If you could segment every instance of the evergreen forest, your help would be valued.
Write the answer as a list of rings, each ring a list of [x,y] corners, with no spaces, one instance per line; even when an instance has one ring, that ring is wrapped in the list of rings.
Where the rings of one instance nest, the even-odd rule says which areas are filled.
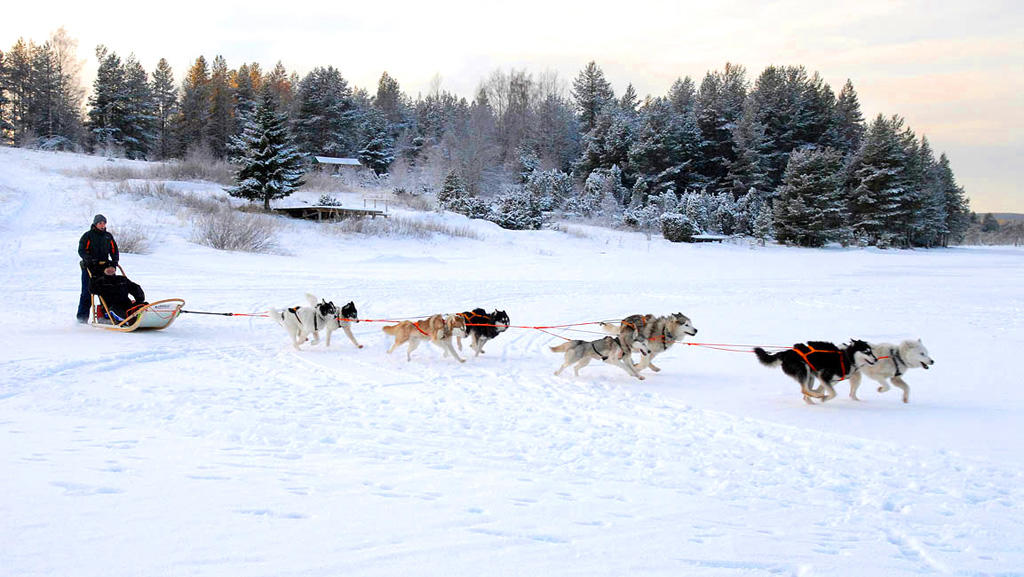
[[[410,95],[385,71],[370,89],[353,86],[334,65],[319,66],[301,76],[279,62],[269,69],[256,62],[229,64],[222,56],[198,56],[187,70],[174,71],[164,58],[148,71],[136,58],[99,45],[93,52],[98,72],[90,88],[82,86],[77,44],[62,28],[41,45],[21,39],[0,55],[0,143],[13,146],[86,152],[133,159],[170,160],[196,155],[246,165],[231,194],[264,202],[290,194],[315,156],[357,158],[375,182],[400,194],[427,195],[443,208],[517,229],[540,228],[551,215],[589,219],[666,235],[671,240],[688,240],[698,235],[742,235],[810,248],[830,244],[908,248],[946,246],[963,241],[972,221],[966,193],[957,183],[949,160],[896,114],[864,118],[852,79],[836,90],[817,73],[798,65],[769,67],[754,73],[732,62],[699,78],[679,77],[665,94],[641,97],[630,84],[618,95],[596,61],[584,65],[572,79],[521,70],[497,70],[480,80],[474,95],[458,95],[442,89],[439,79],[426,94]],[[285,181],[256,183],[255,148],[271,136],[276,154],[262,161],[285,167]]]

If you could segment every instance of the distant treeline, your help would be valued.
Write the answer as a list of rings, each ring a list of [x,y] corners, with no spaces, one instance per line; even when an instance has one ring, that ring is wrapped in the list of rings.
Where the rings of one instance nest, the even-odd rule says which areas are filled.
[[[964,243],[972,245],[1008,245],[1019,246],[1024,245],[1024,215],[1016,214],[997,214],[987,213],[982,218],[972,212],[969,227],[966,233]]]
[[[881,116],[865,123],[853,84],[848,80],[837,94],[821,77],[800,66],[770,66],[749,81],[745,68],[731,63],[697,81],[680,77],[665,95],[640,98],[632,86],[616,96],[597,63],[588,63],[569,84],[550,73],[535,75],[523,70],[495,71],[469,99],[439,88],[412,97],[402,91],[398,81],[385,72],[373,93],[351,85],[334,66],[317,67],[301,78],[278,62],[270,71],[253,62],[230,68],[224,57],[198,57],[179,83],[165,58],[148,72],[132,55],[124,58],[102,45],[95,49],[99,70],[87,100],[80,81],[74,41],[61,29],[42,45],[20,40],[0,56],[0,138],[8,144],[49,149],[81,150],[136,159],[172,159],[198,153],[225,160],[264,95],[287,120],[291,141],[306,156],[357,157],[399,192],[436,195],[443,206],[476,216],[484,215],[510,228],[538,228],[552,211],[596,218],[685,238],[695,233],[744,234],[807,247],[832,243],[884,246],[943,246],[962,241],[970,223],[967,199],[944,154],[936,156],[925,137],[918,137],[899,116]]]

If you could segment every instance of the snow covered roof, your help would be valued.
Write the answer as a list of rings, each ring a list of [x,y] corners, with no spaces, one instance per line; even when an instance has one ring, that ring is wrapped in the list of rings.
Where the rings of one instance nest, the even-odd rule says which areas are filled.
[[[354,158],[343,158],[320,156],[314,156],[315,162],[321,164],[343,165],[350,166],[362,166],[358,159]]]

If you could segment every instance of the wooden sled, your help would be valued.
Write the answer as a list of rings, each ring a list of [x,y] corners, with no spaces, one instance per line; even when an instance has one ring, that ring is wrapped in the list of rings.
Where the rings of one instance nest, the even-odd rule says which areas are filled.
[[[99,328],[124,332],[132,332],[138,330],[160,330],[169,327],[179,315],[186,302],[182,299],[174,298],[161,300],[141,306],[132,310],[124,320],[118,321],[116,315],[112,314],[107,308],[101,297],[93,295],[100,303],[93,308],[92,326]],[[100,312],[101,316],[97,316],[96,312]]]
[[[185,304],[185,300],[176,298],[165,299],[139,306],[129,310],[126,318],[120,319],[110,311],[102,297],[92,293],[92,306],[90,306],[90,323],[93,327],[122,332],[132,332],[138,330],[161,330],[170,326],[179,315]],[[118,265],[120,271],[123,276],[125,271]]]

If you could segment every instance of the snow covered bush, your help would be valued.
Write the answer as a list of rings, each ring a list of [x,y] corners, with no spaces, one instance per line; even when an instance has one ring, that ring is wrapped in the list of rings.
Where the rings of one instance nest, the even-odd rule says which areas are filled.
[[[544,221],[544,217],[541,206],[536,197],[523,187],[511,186],[498,198],[488,219],[505,229],[518,230],[533,230],[540,229]]]
[[[733,199],[731,193],[723,191],[712,198],[712,202],[710,206],[710,218],[709,229],[714,232],[721,234],[728,235],[734,234],[737,230],[739,219],[736,202]]]
[[[759,191],[754,187],[750,187],[747,192],[736,201],[735,209],[736,220],[734,233],[742,235],[754,235],[754,225],[763,208],[767,204],[766,193]]]
[[[190,150],[184,159],[150,164],[145,178],[184,181],[207,181],[225,185],[231,184],[234,180],[235,168],[229,163],[215,157],[207,151],[201,150]]]
[[[662,231],[664,238],[672,242],[691,242],[696,234],[700,234],[700,230],[690,217],[684,214],[676,213],[667,213],[661,216]]]
[[[565,209],[567,213],[580,216],[591,216],[598,212],[603,203],[607,186],[606,181],[608,178],[605,172],[601,170],[594,170],[590,174],[584,184],[583,188],[578,195],[571,197],[565,204]]]
[[[271,253],[277,251],[276,226],[269,217],[253,214],[244,214],[228,209],[201,214],[195,221],[192,233],[192,242],[220,250],[227,250],[258,253]]]
[[[696,227],[702,231],[708,229],[710,220],[709,215],[707,198],[705,194],[691,191],[684,194],[680,200],[679,207],[680,212],[686,214]]]
[[[331,195],[324,193],[319,198],[316,205],[323,206],[336,206],[340,207],[342,204],[338,199]]]
[[[525,186],[526,191],[533,196],[542,211],[551,211],[563,206],[567,199],[571,197],[573,193],[572,175],[553,169],[546,171],[535,170],[526,177]]]
[[[649,231],[654,230],[661,225],[661,215],[676,213],[678,206],[678,200],[673,190],[669,189],[660,194],[647,194],[645,186],[639,188],[635,186],[633,190],[630,205],[623,214],[623,223],[640,230]],[[642,183],[643,179],[637,182]]]
[[[771,208],[767,203],[763,203],[760,208],[752,224],[752,230],[751,234],[759,241],[763,247],[768,239],[771,238],[774,227],[773,213]]]
[[[426,239],[439,235],[456,238],[467,238],[481,241],[483,237],[472,228],[455,226],[444,222],[436,222],[430,219],[414,218],[405,218],[396,216],[384,219],[351,218],[342,220],[331,226],[330,231],[339,234],[358,234],[377,237],[392,237]]]
[[[483,201],[469,191],[456,170],[451,170],[446,177],[441,189],[437,195],[438,208],[465,215],[470,218],[487,218],[490,213],[490,207]]]
[[[119,248],[122,253],[127,253],[141,255],[151,254],[152,250],[153,239],[150,235],[148,231],[138,224],[133,222],[127,222],[110,229],[111,233],[115,236]]]

